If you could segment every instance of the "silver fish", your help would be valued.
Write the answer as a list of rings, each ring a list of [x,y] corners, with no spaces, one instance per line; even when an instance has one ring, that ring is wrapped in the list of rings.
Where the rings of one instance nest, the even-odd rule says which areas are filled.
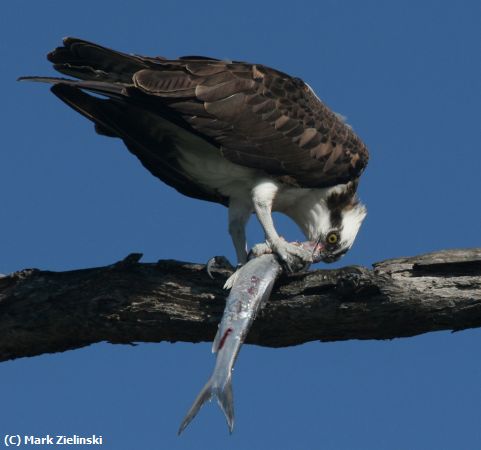
[[[241,347],[260,307],[268,300],[274,283],[283,270],[281,265],[274,254],[264,254],[250,260],[236,272],[231,290],[226,302],[225,310],[213,343],[212,352],[217,354],[215,367],[211,376],[195,400],[179,427],[178,434],[181,434],[205,403],[215,397],[226,418],[229,430],[232,434],[234,423],[234,413],[232,383],[232,370]],[[312,251],[313,262],[318,262],[320,249],[318,243],[309,241],[297,244],[308,251]]]

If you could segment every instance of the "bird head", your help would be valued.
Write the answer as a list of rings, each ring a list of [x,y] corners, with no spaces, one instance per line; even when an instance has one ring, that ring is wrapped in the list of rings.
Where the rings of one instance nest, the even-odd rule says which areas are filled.
[[[365,206],[360,203],[358,203],[350,208],[346,208],[340,211],[340,218],[338,223],[332,225],[318,236],[318,245],[319,259],[326,263],[331,263],[337,261],[349,251],[353,244],[358,232],[367,212]]]
[[[346,189],[339,190],[334,188],[326,198],[324,206],[324,218],[318,222],[318,227],[316,231],[316,236],[313,236],[317,243],[316,251],[317,255],[316,260],[331,263],[338,260],[349,251],[353,244],[357,235],[361,225],[366,216],[367,212],[366,208],[358,199],[355,192],[356,185],[351,186],[348,184]]]

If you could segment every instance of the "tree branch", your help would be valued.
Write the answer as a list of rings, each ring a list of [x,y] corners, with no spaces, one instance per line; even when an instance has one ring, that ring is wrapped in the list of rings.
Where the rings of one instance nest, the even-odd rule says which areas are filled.
[[[198,342],[212,340],[223,312],[226,294],[221,288],[229,271],[220,271],[214,281],[209,278],[203,265],[166,260],[153,264],[137,263],[141,255],[135,254],[112,266],[64,272],[53,272],[28,269],[0,278],[0,361],[78,348],[101,341],[116,343],[175,341]],[[481,326],[481,249],[443,251],[414,257],[394,259],[375,264],[373,270],[355,266],[332,270],[322,270],[282,277],[277,283],[270,300],[258,316],[246,342],[273,347],[291,346],[314,340],[328,341],[352,339],[385,339],[410,336],[437,330],[459,330]]]

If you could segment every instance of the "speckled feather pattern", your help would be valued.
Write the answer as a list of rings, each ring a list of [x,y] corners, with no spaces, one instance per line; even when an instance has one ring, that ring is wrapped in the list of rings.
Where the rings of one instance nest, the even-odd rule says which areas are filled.
[[[232,163],[262,171],[282,183],[298,187],[328,187],[354,180],[360,176],[368,161],[368,149],[347,124],[327,107],[302,80],[259,64],[226,61],[194,56],[171,60],[122,54],[82,40],[67,37],[63,46],[49,54],[49,59],[61,73],[79,78],[87,84],[93,81],[117,84],[121,96],[109,101],[111,109],[122,108],[126,116],[139,121],[151,122],[155,114],[207,142]],[[92,111],[90,118],[97,122],[98,131],[121,137],[152,173],[152,165],[167,160],[159,151],[146,150],[132,135],[149,134],[147,126],[136,125],[139,131],[121,129],[129,126],[129,120],[124,120],[120,126],[102,122]],[[221,194],[189,190],[188,185],[193,180],[187,180],[178,168],[173,167],[176,176],[170,176],[157,169],[154,174],[187,195],[223,203],[227,200]],[[165,150],[171,165],[175,149]]]

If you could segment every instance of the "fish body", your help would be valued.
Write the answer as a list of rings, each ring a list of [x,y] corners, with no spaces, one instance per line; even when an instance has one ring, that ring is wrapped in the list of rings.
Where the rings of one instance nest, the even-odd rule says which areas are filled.
[[[234,422],[234,415],[232,381],[232,370],[240,349],[255,318],[257,313],[264,303],[268,300],[274,284],[283,269],[275,254],[270,253],[261,255],[251,259],[236,272],[230,293],[226,301],[226,306],[213,343],[212,351],[217,354],[215,367],[211,376],[195,400],[179,427],[178,434],[181,434],[205,403],[215,397],[226,418],[229,431],[233,432]],[[312,252],[313,263],[320,259],[320,246],[315,242],[306,242],[296,244]]]
[[[258,311],[262,305],[269,297],[274,283],[282,269],[274,254],[265,254],[251,260],[239,269],[233,286],[227,299],[223,317],[219,325],[218,331],[213,343],[212,351],[217,354],[215,367],[211,376],[199,394],[182,422],[178,434],[182,432],[196,415],[205,402],[215,397],[226,418],[229,430],[231,433],[234,425],[234,416],[232,382],[232,369],[242,344]]]

